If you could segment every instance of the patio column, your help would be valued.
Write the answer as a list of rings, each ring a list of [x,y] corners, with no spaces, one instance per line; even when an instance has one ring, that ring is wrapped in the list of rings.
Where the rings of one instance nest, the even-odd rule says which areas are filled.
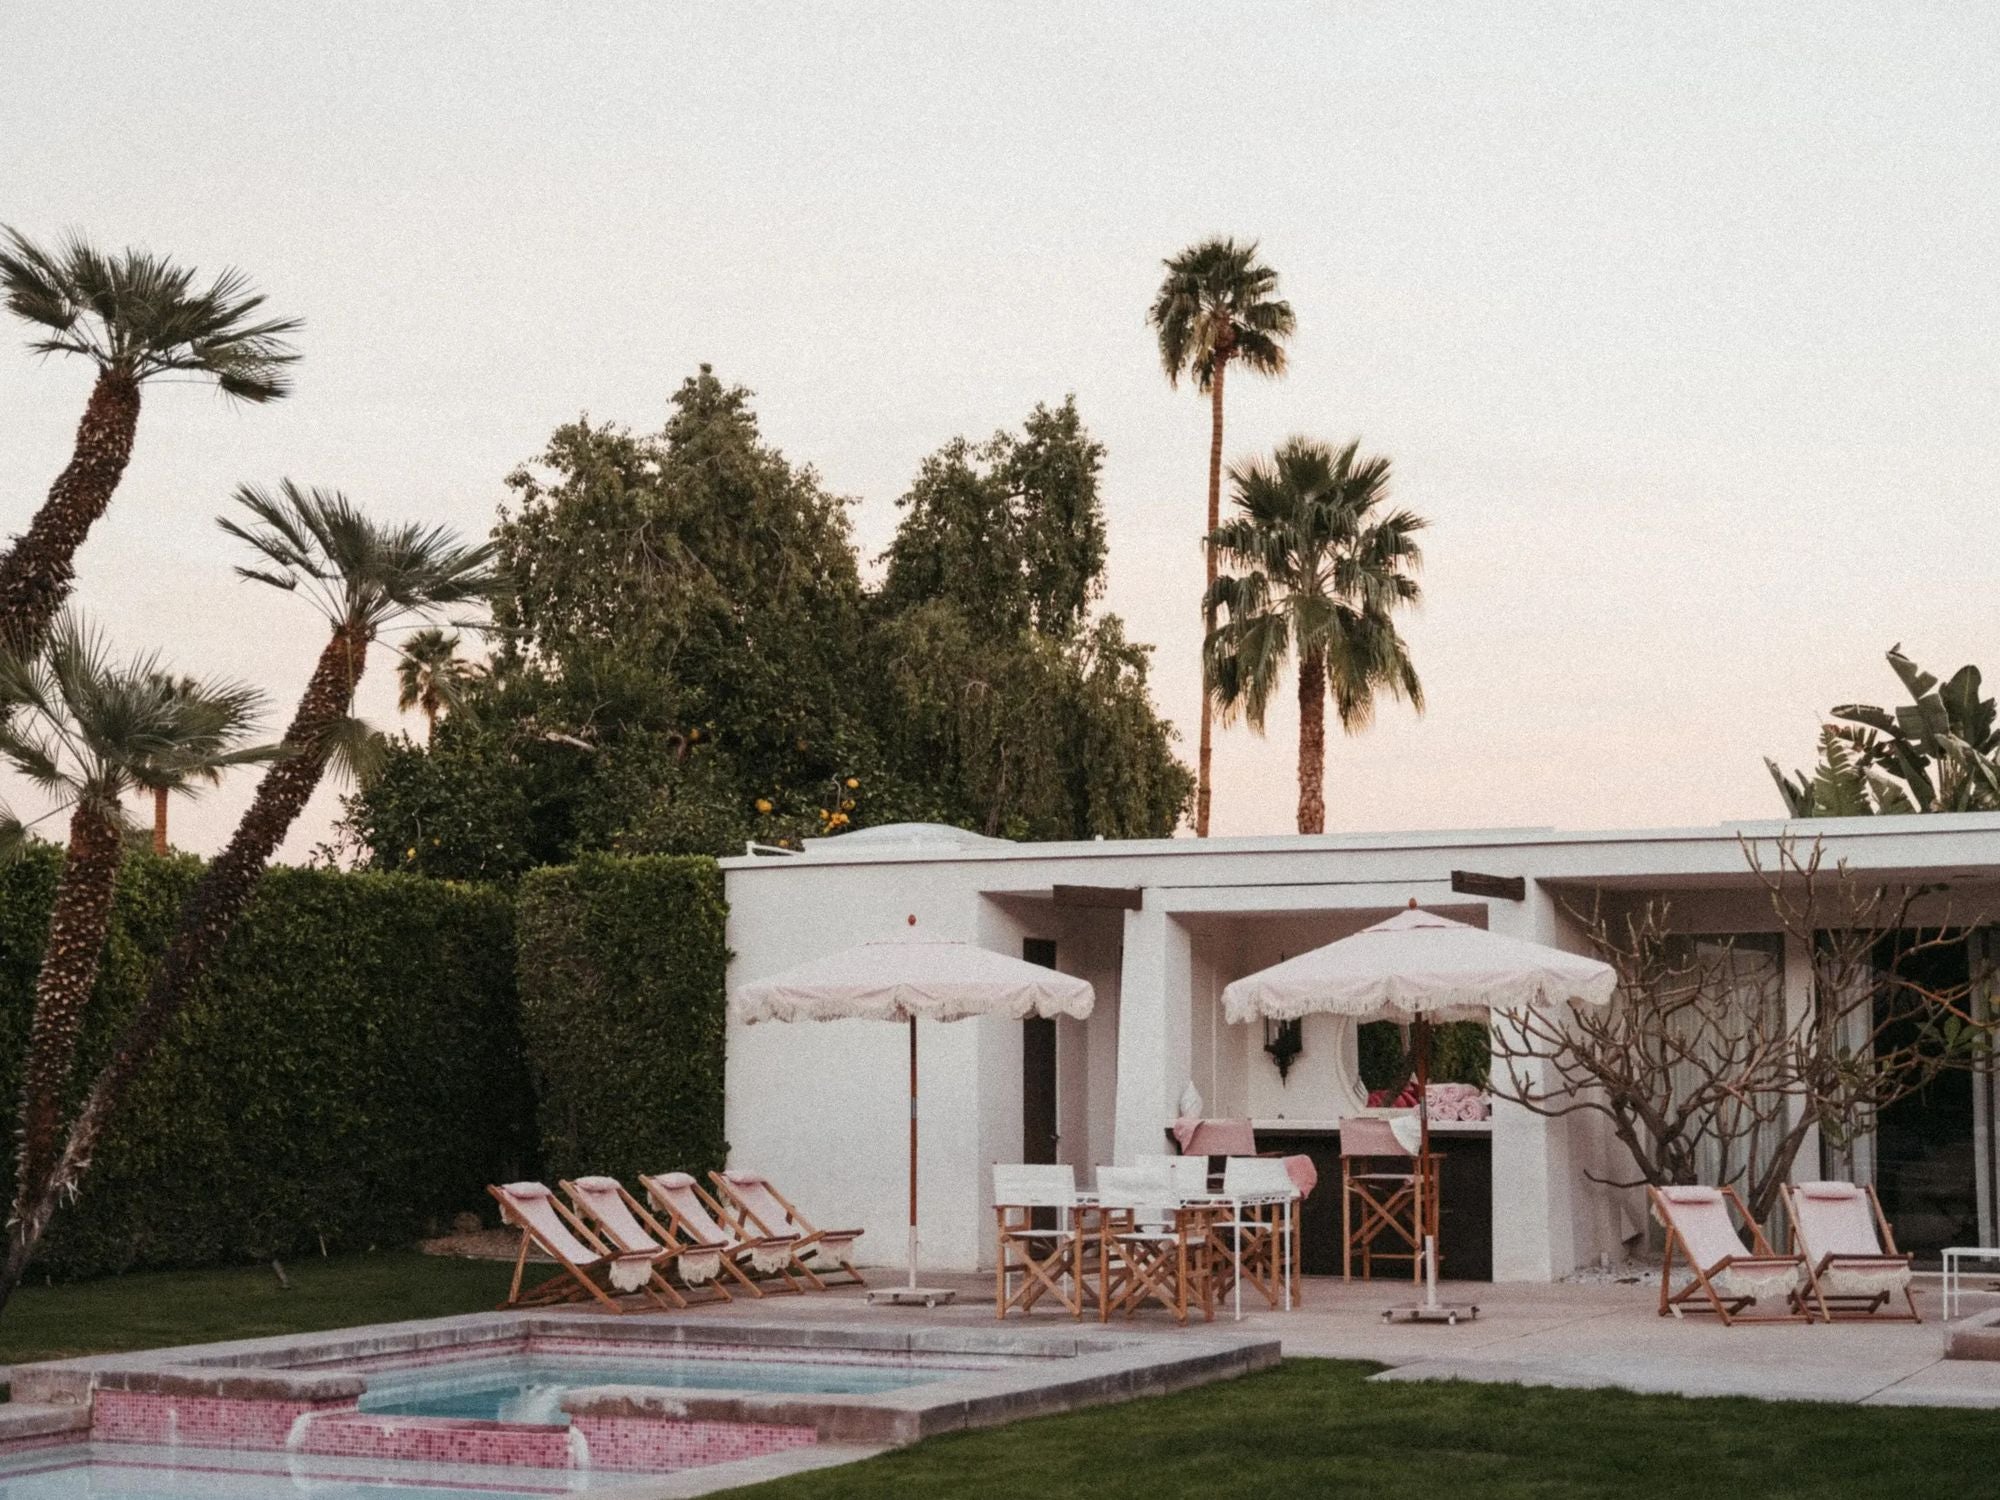
[[[1177,1101],[1190,1073],[1191,948],[1188,928],[1152,903],[1159,898],[1149,892],[1143,909],[1124,913],[1123,954],[1119,993],[1113,1161],[1130,1165],[1138,1155],[1164,1151],[1163,1129],[1175,1118]]]
[[[1492,1116],[1493,1274],[1495,1281],[1549,1282],[1575,1268],[1569,1150],[1563,1124],[1496,1097]],[[1487,909],[1489,930],[1523,940],[1566,948],[1549,894],[1531,881],[1525,902],[1492,902]],[[1523,1075],[1545,1088],[1551,1081],[1546,1064],[1525,1062],[1518,1065]],[[1507,1024],[1495,1016],[1495,1026]]]

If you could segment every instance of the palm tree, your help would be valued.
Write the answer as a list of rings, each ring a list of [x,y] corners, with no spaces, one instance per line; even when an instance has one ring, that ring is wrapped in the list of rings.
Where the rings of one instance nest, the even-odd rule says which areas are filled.
[[[224,270],[205,288],[195,288],[195,272],[136,249],[109,256],[75,235],[49,251],[10,228],[0,235],[0,289],[9,310],[43,331],[29,346],[38,354],[78,354],[95,364],[98,374],[77,432],[72,455],[28,529],[0,559],[0,642],[26,657],[34,654],[72,590],[75,553],[107,507],[131,456],[145,383],[165,375],[210,378],[229,397],[260,404],[287,395],[286,368],[298,357],[285,338],[301,326],[298,319],[252,320],[264,301],[237,271]]]
[[[433,738],[440,712],[459,707],[468,689],[484,675],[482,667],[459,656],[460,634],[437,627],[427,627],[413,632],[401,646],[402,659],[398,664],[398,709],[420,708],[427,720],[427,740]]]
[[[1406,509],[1377,513],[1386,498],[1391,464],[1384,458],[1359,458],[1354,442],[1337,451],[1320,442],[1295,437],[1280,446],[1270,461],[1255,460],[1231,466],[1237,514],[1210,534],[1213,547],[1239,572],[1218,577],[1206,601],[1220,621],[1206,638],[1205,667],[1217,707],[1226,721],[1241,710],[1260,733],[1268,703],[1286,663],[1296,658],[1300,722],[1297,825],[1301,834],[1324,831],[1325,704],[1330,695],[1343,729],[1352,734],[1372,721],[1376,694],[1383,689],[1423,710],[1422,686],[1392,616],[1422,596],[1414,574],[1422,559],[1414,536],[1427,522]]]
[[[1184,373],[1211,399],[1211,439],[1205,536],[1211,536],[1219,525],[1224,421],[1224,389],[1227,367],[1234,360],[1264,375],[1281,375],[1287,366],[1284,342],[1294,332],[1294,315],[1289,303],[1276,298],[1277,273],[1258,260],[1255,240],[1241,245],[1231,238],[1217,237],[1197,243],[1165,261],[1166,274],[1149,313],[1169,383],[1176,388]],[[1211,699],[1205,682],[1199,724],[1195,834],[1206,838],[1210,823],[1212,742]],[[1205,545],[1205,602],[1216,581],[1217,566],[1214,545]],[[1204,603],[1204,640],[1214,627],[1214,615]]]
[[[157,778],[219,777],[227,767],[275,757],[279,747],[244,745],[263,699],[246,686],[171,678],[151,656],[126,665],[110,662],[100,637],[69,615],[52,622],[46,649],[33,659],[0,652],[0,698],[9,708],[0,725],[0,758],[53,799],[52,813],[69,811],[69,837],[40,966],[23,1077],[16,1182],[16,1213],[40,1194],[61,1143],[61,1119],[81,1025],[96,979],[110,919],[115,879],[124,854],[129,821],[121,798]],[[0,813],[0,842],[18,847],[27,831],[11,813]]]
[[[0,1306],[12,1292],[65,1192],[73,1195],[113,1114],[220,951],[272,857],[318,785],[329,763],[339,758],[351,766],[376,739],[350,713],[369,647],[386,626],[485,598],[494,582],[492,544],[465,545],[444,528],[413,523],[385,527],[364,516],[340,493],[299,487],[286,480],[273,492],[245,485],[235,496],[249,520],[222,517],[219,525],[255,550],[263,566],[237,568],[240,575],[307,598],[328,622],[329,635],[286,733],[287,755],[270,767],[226,847],[209,866],[184,905],[177,934],[109,1061],[97,1075],[65,1141],[60,1158],[34,1198],[18,1207],[10,1253],[0,1276]]]
[[[150,794],[153,803],[152,848],[155,855],[165,855],[171,851],[168,838],[169,802],[172,793],[195,796],[202,785],[215,785],[220,779],[220,768],[159,762],[136,768],[133,778],[135,789]],[[163,678],[162,687],[167,691],[184,695],[199,694],[205,690],[192,678],[168,676]]]

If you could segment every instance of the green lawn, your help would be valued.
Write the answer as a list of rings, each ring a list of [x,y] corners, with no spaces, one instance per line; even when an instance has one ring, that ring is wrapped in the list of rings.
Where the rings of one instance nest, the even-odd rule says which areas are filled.
[[[1269,1372],[1168,1397],[938,1439],[860,1464],[728,1493],[739,1500],[934,1500],[945,1495],[1001,1500],[1087,1495],[1092,1500],[1268,1500],[1324,1496],[1345,1500],[1572,1500],[1619,1496],[1639,1500],[1852,1500],[1856,1497],[1989,1498],[2000,1492],[1993,1413],[1710,1400],[1469,1384],[1368,1384],[1369,1365],[1294,1359]]]
[[[0,1363],[11,1364],[76,1355],[316,1330],[492,1309],[505,1297],[512,1264],[424,1256],[410,1250],[286,1262],[291,1290],[282,1289],[269,1267],[140,1273],[73,1285],[23,1287],[0,1315]]]
[[[931,1441],[869,1462],[732,1493],[762,1500],[895,1500],[967,1495],[986,1500],[1086,1495],[1092,1500],[1214,1500],[1331,1495],[1347,1500],[1565,1500],[1627,1496],[1640,1500],[1848,1500],[1921,1494],[1927,1500],[1996,1495],[1994,1440],[2000,1418],[1991,1412],[1768,1403],[1455,1384],[1369,1385],[1366,1365],[1294,1359],[1275,1371],[1178,1395]],[[392,1252],[289,1264],[292,1290],[281,1290],[268,1268],[137,1274],[78,1286],[25,1288],[0,1316],[0,1362],[318,1329],[487,1309],[502,1297],[511,1266]]]

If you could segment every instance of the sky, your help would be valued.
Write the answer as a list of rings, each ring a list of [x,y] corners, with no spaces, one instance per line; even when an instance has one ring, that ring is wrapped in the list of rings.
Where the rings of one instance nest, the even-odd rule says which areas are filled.
[[[1898,696],[1882,655],[1895,643],[1942,675],[1968,660],[2000,668],[2000,422],[2000,9],[1967,5],[1224,4],[126,5],[15,0],[0,11],[0,223],[246,270],[278,313],[305,318],[295,396],[249,408],[192,385],[149,392],[129,473],[82,553],[78,603],[120,647],[265,687],[281,727],[324,635],[299,602],[233,578],[240,551],[212,525],[235,484],[288,478],[341,489],[376,514],[490,528],[509,472],[577,414],[656,429],[670,392],[702,362],[754,390],[765,437],[848,497],[864,554],[879,555],[920,458],[956,434],[983,435],[1071,392],[1107,453],[1108,609],[1156,647],[1155,699],[1193,747],[1208,419],[1202,397],[1167,386],[1144,315],[1167,254],[1210,233],[1258,239],[1298,317],[1286,376],[1230,380],[1226,454],[1234,461],[1304,433],[1390,456],[1396,501],[1427,516],[1424,606],[1404,626],[1430,705],[1329,743],[1328,829],[1680,826],[1782,811],[1761,759],[1804,765],[1828,706]],[[67,455],[91,371],[29,357],[21,326],[0,327],[0,534],[23,529]],[[1239,724],[1218,738],[1214,831],[1273,834],[1293,827],[1296,719],[1287,697],[1259,739]],[[225,840],[254,785],[244,774],[174,814],[176,843],[207,852]],[[376,651],[360,711],[394,726],[393,655]],[[324,787],[284,851],[301,859],[339,813]],[[17,811],[35,813],[34,794],[0,777]]]

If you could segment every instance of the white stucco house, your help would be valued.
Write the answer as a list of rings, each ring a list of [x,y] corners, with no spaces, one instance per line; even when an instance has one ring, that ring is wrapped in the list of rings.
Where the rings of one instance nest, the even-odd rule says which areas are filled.
[[[901,825],[725,860],[732,987],[857,942],[917,930],[1052,964],[1093,983],[1098,1005],[1088,1021],[972,1021],[928,1027],[922,1042],[924,1265],[959,1270],[990,1264],[990,1165],[1046,1158],[1089,1167],[1163,1149],[1163,1132],[1191,1081],[1210,1117],[1253,1118],[1262,1144],[1303,1151],[1362,1103],[1353,1023],[1312,1017],[1287,1080],[1265,1054],[1262,1027],[1225,1024],[1217,997],[1230,980],[1358,929],[1416,900],[1426,908],[1544,944],[1581,948],[1575,912],[1595,901],[1668,900],[1677,931],[1732,937],[1777,969],[1786,1005],[1809,1005],[1810,973],[1795,940],[1785,940],[1743,852],[1746,841],[1773,863],[1778,839],[1822,840],[1828,862],[1938,888],[1956,923],[1972,923],[1966,962],[1982,965],[2000,919],[2000,814],[1958,814],[1628,832],[1520,830],[1019,844],[930,825]],[[874,1262],[901,1267],[906,1176],[905,1037],[897,1026],[851,1021],[732,1027],[728,1038],[727,1129],[732,1164],[765,1170],[821,1217],[866,1225]],[[1633,1196],[1591,1180],[1625,1173],[1617,1145],[1594,1117],[1553,1121],[1498,1101],[1491,1120],[1450,1126],[1445,1205],[1460,1216],[1458,1274],[1545,1281],[1622,1249],[1643,1227]],[[1995,1243],[1994,1077],[1961,1072],[1911,1105],[1848,1165],[1878,1181],[1905,1242]],[[1315,1195],[1337,1220],[1337,1186]],[[1821,1170],[1815,1146],[1800,1157],[1806,1176]]]

